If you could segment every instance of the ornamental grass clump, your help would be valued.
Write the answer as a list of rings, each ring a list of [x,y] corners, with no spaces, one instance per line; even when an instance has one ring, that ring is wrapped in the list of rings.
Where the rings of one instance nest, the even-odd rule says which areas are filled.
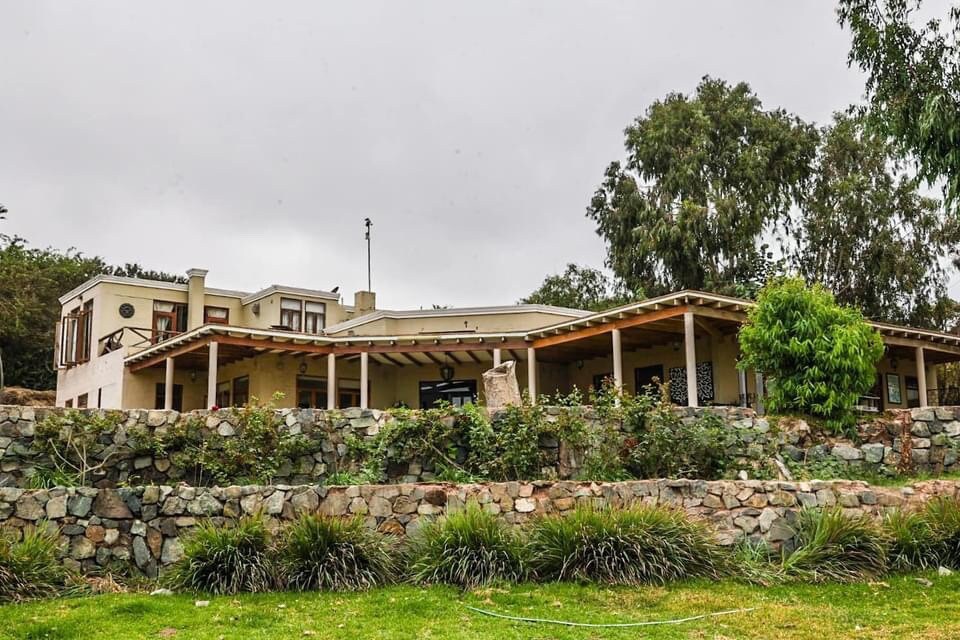
[[[932,531],[936,539],[938,563],[954,569],[960,569],[960,502],[955,498],[938,498],[930,501],[922,512],[922,516]]]
[[[32,599],[57,596],[66,588],[70,575],[57,558],[59,545],[57,534],[54,530],[41,526],[26,530],[21,540],[15,540],[8,535],[0,536],[0,602],[19,602]]]
[[[284,587],[294,590],[330,590],[337,591],[362,590],[392,582],[394,575],[393,548],[385,536],[367,529],[360,518],[343,519],[314,514],[304,516],[288,526],[280,538],[276,552],[276,564],[279,578]]]
[[[940,563],[943,549],[941,537],[932,525],[926,511],[907,511],[899,509],[885,515],[883,522],[883,529],[889,540],[888,559],[889,568],[894,571],[908,571],[925,570],[937,567]]]
[[[847,515],[839,508],[820,510],[805,510],[800,512],[795,530],[796,549],[783,562],[784,575],[792,579],[809,582],[853,582],[866,579],[874,579],[884,574],[887,568],[887,540],[880,528],[868,514]]]
[[[233,594],[243,592],[264,592],[276,587],[276,582],[269,552],[270,538],[262,517],[245,517],[229,528],[209,522],[202,523],[184,545],[184,558],[173,567],[168,577],[171,587],[180,591],[201,592],[215,594]]]
[[[525,549],[516,530],[472,503],[466,509],[427,524],[411,537],[407,550],[408,577],[413,583],[424,584],[444,583],[469,588],[500,582],[522,582],[528,574]]]
[[[621,510],[578,508],[567,516],[556,515],[544,517],[533,524],[530,534],[531,569],[538,579],[552,581],[569,581],[632,585],[665,583],[669,581],[696,576],[716,578],[723,572],[724,552],[715,541],[711,532],[703,523],[694,520],[681,511],[659,507],[635,506]]]

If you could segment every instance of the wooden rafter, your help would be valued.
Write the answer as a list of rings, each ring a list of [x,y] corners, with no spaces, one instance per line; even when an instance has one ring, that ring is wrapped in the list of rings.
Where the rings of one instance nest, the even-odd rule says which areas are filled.
[[[566,333],[545,337],[533,341],[534,349],[578,340],[611,332],[614,329],[621,329],[638,326],[661,320],[680,316],[691,308],[687,306],[677,306],[635,316],[630,316],[590,327],[574,330]]]

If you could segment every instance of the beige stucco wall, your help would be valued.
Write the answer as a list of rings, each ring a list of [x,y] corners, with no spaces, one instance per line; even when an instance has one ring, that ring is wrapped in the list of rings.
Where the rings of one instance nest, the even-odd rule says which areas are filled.
[[[122,351],[116,351],[94,359],[87,363],[59,371],[56,393],[56,405],[63,407],[69,399],[75,407],[79,395],[88,394],[88,408],[123,408],[122,385],[124,371]]]
[[[347,330],[332,332],[331,335],[341,336],[348,335],[411,335],[450,332],[505,333],[531,330],[572,319],[570,315],[540,311],[523,311],[495,313],[467,313],[460,315],[443,315],[427,317],[393,318],[379,318]]]
[[[281,298],[289,298],[322,303],[326,306],[325,326],[329,326],[346,320],[346,312],[344,308],[338,301],[324,298],[297,294],[274,293],[243,306],[242,312],[238,316],[236,321],[231,318],[231,324],[249,328],[266,329],[280,324],[280,304]],[[260,313],[255,315],[254,309],[258,302]]]

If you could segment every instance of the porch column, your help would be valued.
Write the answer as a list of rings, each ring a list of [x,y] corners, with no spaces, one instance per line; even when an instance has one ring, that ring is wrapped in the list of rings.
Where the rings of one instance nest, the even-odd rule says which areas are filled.
[[[164,410],[173,410],[174,366],[174,360],[171,356],[165,359],[165,376],[164,399]]]
[[[764,415],[764,405],[763,401],[764,395],[763,391],[764,387],[764,378],[762,372],[755,371],[756,399],[756,412],[760,415]]]
[[[693,407],[698,407],[697,388],[696,359],[694,321],[694,316],[692,312],[683,313],[685,337],[684,336],[687,391],[688,401],[686,406]]]
[[[501,363],[501,349],[495,347],[492,352],[493,358],[493,367],[498,367]]]
[[[332,410],[336,408],[336,358],[335,354],[331,353],[327,355],[327,409]]]
[[[527,347],[527,355],[528,393],[531,404],[536,404],[537,388],[537,371],[536,352],[533,347]]]
[[[208,366],[207,403],[207,409],[217,404],[217,383],[218,375],[217,371],[218,363],[218,343],[214,341],[209,343]]]
[[[366,352],[361,352],[360,357],[360,409],[368,409],[368,380],[369,354]]]
[[[623,390],[622,344],[621,339],[621,333],[619,329],[612,329],[612,343],[613,375],[616,392],[619,396]]]
[[[916,347],[915,353],[916,373],[918,384],[919,399],[921,407],[927,407],[929,404],[927,397],[926,370],[924,352],[922,347]]]

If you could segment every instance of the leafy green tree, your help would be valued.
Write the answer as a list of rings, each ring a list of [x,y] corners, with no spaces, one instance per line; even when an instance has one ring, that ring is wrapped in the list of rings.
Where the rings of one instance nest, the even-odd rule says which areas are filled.
[[[48,390],[55,386],[56,376],[53,364],[54,332],[61,308],[58,297],[98,274],[128,275],[183,282],[183,277],[145,269],[135,264],[120,268],[108,266],[102,258],[86,256],[74,249],[63,251],[50,248],[41,249],[29,247],[24,238],[0,235],[0,354],[2,354],[6,385]]]
[[[528,296],[520,300],[520,303],[549,305],[579,309],[598,311],[616,306],[627,301],[628,296],[622,291],[600,270],[569,263],[562,274],[555,274],[547,276],[539,287]]]
[[[946,21],[933,19],[923,22],[917,13],[921,6],[920,0],[841,0],[838,9],[839,23],[852,31],[852,42],[848,63],[856,65],[866,73],[869,121],[876,131],[896,141],[904,151],[918,159],[920,177],[931,183],[942,179],[948,206],[957,207],[960,202],[960,41],[960,6],[951,6]]]
[[[766,110],[747,84],[732,85],[706,76],[691,97],[675,92],[656,102],[625,131],[626,160],[608,166],[604,180],[586,211],[607,243],[607,264],[628,289],[654,295],[673,290],[695,288],[743,295],[756,289],[767,276],[772,257],[760,241],[764,232],[786,215],[802,193],[817,146],[817,129],[782,110]]]
[[[960,238],[958,220],[944,213],[939,201],[920,195],[917,179],[898,170],[895,150],[885,138],[865,132],[859,119],[837,114],[832,126],[824,129],[812,180],[797,226],[796,245],[792,261],[799,274],[809,282],[818,282],[831,291],[840,303],[857,307],[869,318],[921,326],[946,328],[953,317],[953,305],[947,297],[945,259]]]
[[[762,371],[770,381],[767,405],[772,413],[801,413],[822,418],[828,427],[838,432],[848,429],[854,422],[853,408],[861,395],[874,386],[876,379],[876,364],[882,356],[884,348],[880,334],[867,324],[859,311],[836,303],[834,296],[820,285],[808,287],[801,278],[779,278],[770,282],[761,290],[755,307],[749,312],[747,322],[740,328],[739,341],[743,356],[738,366]]]

